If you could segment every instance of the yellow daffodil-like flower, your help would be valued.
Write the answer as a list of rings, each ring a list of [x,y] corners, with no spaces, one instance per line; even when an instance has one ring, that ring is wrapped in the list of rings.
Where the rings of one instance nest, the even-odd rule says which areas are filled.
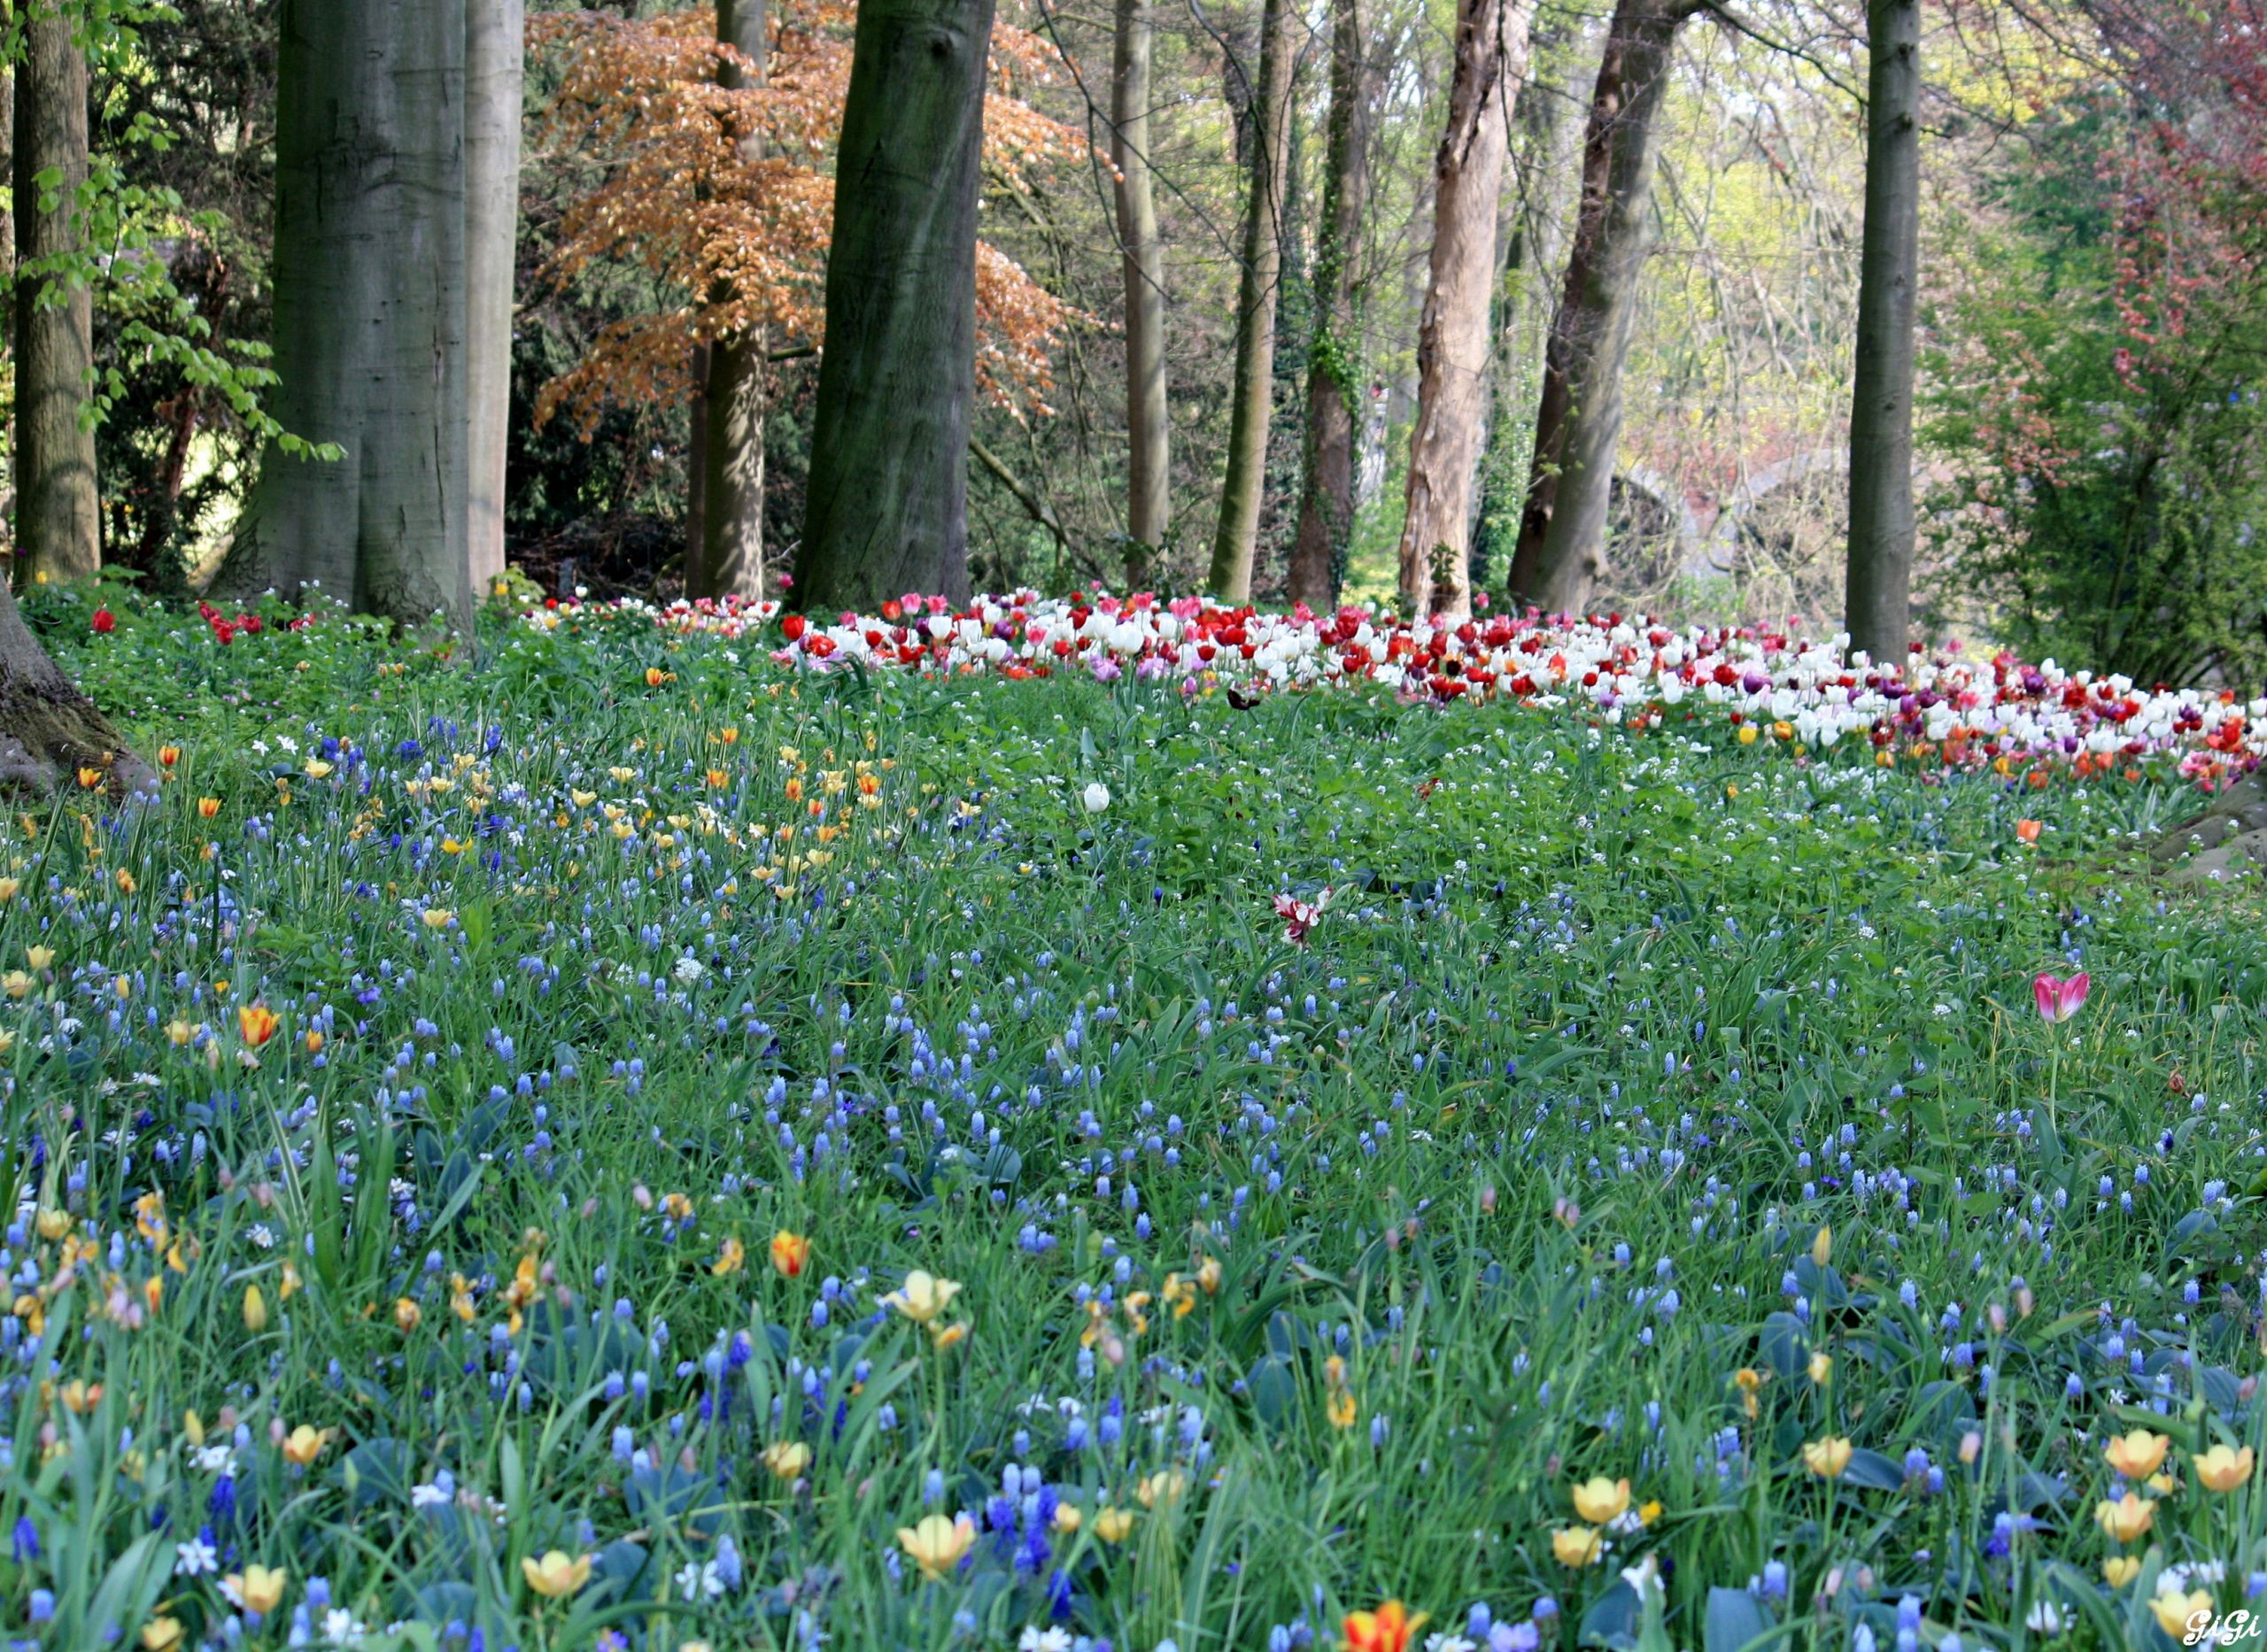
[[[976,1542],[977,1533],[972,1521],[965,1514],[952,1519],[940,1513],[932,1513],[924,1517],[915,1527],[897,1529],[896,1537],[901,1547],[929,1579],[940,1579],[963,1558]]]
[[[2201,1589],[2186,1593],[2172,1589],[2156,1594],[2148,1603],[2159,1628],[2177,1643],[2190,1644],[2188,1638],[2194,1631],[2207,1627],[2217,1615],[2216,1602],[2209,1591]]]
[[[717,1277],[725,1277],[739,1272],[745,1262],[745,1245],[738,1237],[728,1237],[722,1241],[718,1257],[711,1266],[711,1273]]]
[[[257,1285],[246,1286],[242,1303],[243,1321],[247,1331],[256,1336],[265,1331],[269,1322],[268,1312],[263,1293]]]
[[[424,926],[430,930],[438,930],[445,929],[454,920],[455,915],[452,909],[435,907],[424,908],[422,914],[422,921]]]
[[[31,946],[27,948],[26,954],[27,963],[30,969],[35,971],[43,971],[51,968],[55,956],[53,948],[44,946]]]
[[[2104,1459],[2110,1468],[2131,1481],[2144,1481],[2155,1473],[2164,1459],[2170,1443],[2168,1437],[2145,1429],[2138,1429],[2109,1440],[2104,1450]]]
[[[1823,1351],[1813,1353],[1808,1362],[1807,1371],[1809,1380],[1815,1386],[1824,1386],[1830,1381],[1833,1370],[1833,1358]]]
[[[1804,1463],[1812,1474],[1830,1480],[1838,1478],[1846,1470],[1854,1449],[1853,1441],[1847,1438],[1830,1435],[1801,1446],[1801,1455]]]
[[[1351,1430],[1358,1419],[1358,1404],[1350,1391],[1342,1388],[1331,1391],[1327,1401],[1327,1417],[1333,1427],[1341,1431]]]
[[[935,1277],[922,1269],[909,1271],[900,1289],[881,1298],[881,1302],[918,1324],[928,1324],[936,1318],[963,1288],[961,1283]]]
[[[2116,1543],[2128,1544],[2149,1532],[2154,1525],[2155,1506],[2130,1491],[2116,1501],[2105,1500],[2098,1502],[2094,1510],[2094,1520],[2104,1534]]]
[[[27,972],[20,970],[10,970],[0,976],[0,990],[4,990],[9,997],[19,1000],[28,995],[35,984],[33,977]]]
[[[1822,1226],[1814,1237],[1811,1247],[1811,1256],[1815,1265],[1822,1270],[1830,1264],[1832,1251],[1833,1236],[1830,1226]]]
[[[964,1321],[949,1324],[931,1324],[928,1328],[933,1347],[940,1352],[950,1348],[967,1338],[970,1327]]]
[[[1067,1502],[1059,1502],[1051,1521],[1057,1534],[1067,1535],[1077,1533],[1083,1523],[1083,1514],[1077,1505]]]
[[[1630,1501],[1630,1483],[1627,1478],[1609,1480],[1601,1476],[1575,1485],[1572,1489],[1572,1501],[1575,1512],[1581,1520],[1591,1525],[1605,1525],[1618,1518],[1628,1509]]]
[[[1599,1531],[1589,1526],[1575,1526],[1553,1530],[1551,1540],[1553,1556],[1563,1565],[1578,1570],[1596,1564],[1604,1556],[1605,1546]]]
[[[419,1303],[408,1297],[400,1297],[393,1305],[393,1317],[398,1330],[406,1334],[414,1332],[422,1323],[422,1310]]]
[[[292,1429],[282,1442],[282,1449],[288,1461],[303,1468],[310,1465],[321,1456],[329,1442],[330,1431],[317,1429],[304,1424]]]
[[[1144,1508],[1153,1509],[1161,1503],[1169,1505],[1179,1501],[1186,1493],[1188,1484],[1188,1476],[1178,1470],[1159,1471],[1141,1481],[1136,1487],[1136,1496]]]
[[[63,1209],[50,1206],[43,1208],[37,1213],[36,1228],[43,1240],[52,1242],[61,1239],[71,1231],[73,1224],[71,1216]]]
[[[592,1573],[592,1561],[588,1555],[572,1557],[555,1548],[545,1553],[540,1559],[531,1556],[522,1558],[522,1574],[530,1590],[546,1598],[555,1599],[571,1595],[584,1587]]]
[[[2227,1494],[2240,1489],[2251,1478],[2255,1460],[2253,1448],[2248,1445],[2236,1451],[2223,1444],[2216,1444],[2204,1453],[2195,1455],[2192,1460],[2197,1480],[2214,1493]]]
[[[775,1233],[770,1243],[770,1260],[775,1271],[783,1278],[793,1278],[799,1277],[808,1263],[810,1246],[809,1239],[801,1234],[784,1229]]]
[[[223,1594],[244,1610],[265,1616],[275,1611],[282,1602],[289,1579],[285,1570],[248,1563],[241,1574],[231,1574],[222,1579]]]
[[[139,1643],[145,1652],[174,1652],[184,1644],[184,1629],[179,1619],[169,1616],[160,1616],[152,1618],[143,1625],[139,1635]]]
[[[1220,1287],[1223,1273],[1222,1265],[1217,1258],[1206,1256],[1198,1268],[1195,1277],[1201,1290],[1207,1295],[1217,1294]]]
[[[2132,1556],[2116,1556],[2104,1560],[2101,1569],[2103,1577],[2112,1589],[2120,1589],[2132,1581],[2139,1572],[2142,1563],[2140,1557]]]
[[[807,1443],[800,1441],[782,1441],[768,1446],[761,1455],[765,1466],[778,1479],[792,1482],[803,1475],[812,1461],[812,1449]]]
[[[1114,1545],[1123,1540],[1131,1532],[1135,1518],[1131,1510],[1111,1507],[1106,1507],[1098,1511],[1095,1520],[1095,1534],[1103,1542]]]

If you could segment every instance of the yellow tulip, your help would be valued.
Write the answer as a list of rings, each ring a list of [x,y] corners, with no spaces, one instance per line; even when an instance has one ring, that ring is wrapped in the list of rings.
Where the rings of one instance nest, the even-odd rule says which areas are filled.
[[[2201,1589],[2191,1592],[2166,1591],[2155,1594],[2148,1604],[2161,1631],[2178,1642],[2185,1642],[2193,1631],[2208,1627],[2217,1614],[2211,1593]]]
[[[2143,1429],[2138,1429],[2109,1440],[2103,1452],[2107,1465],[2129,1480],[2144,1481],[2155,1473],[2163,1460],[2170,1444],[2169,1437]]]
[[[2192,1460],[2197,1479],[2210,1491],[2222,1494],[2233,1493],[2249,1481],[2254,1468],[2254,1450],[2249,1445],[2234,1451],[2224,1444],[2216,1444],[2206,1452],[2194,1455]]]
[[[1838,1478],[1845,1471],[1854,1449],[1853,1441],[1847,1438],[1830,1435],[1801,1446],[1801,1455],[1806,1467],[1815,1476],[1831,1480]]]
[[[1575,1526],[1552,1531],[1551,1541],[1554,1556],[1562,1565],[1579,1570],[1595,1564],[1603,1557],[1604,1545],[1600,1533],[1594,1528],[1588,1526]]]
[[[1068,1535],[1079,1531],[1083,1522],[1083,1513],[1074,1503],[1062,1502],[1057,1504],[1053,1518],[1053,1525],[1058,1533]]]
[[[1816,1266],[1822,1269],[1829,1265],[1832,1250],[1832,1231],[1830,1226],[1822,1226],[1814,1237],[1811,1248],[1811,1255]]]
[[[243,1321],[247,1331],[255,1335],[263,1332],[268,1324],[268,1313],[263,1294],[257,1285],[247,1286],[243,1298],[242,1310]]]
[[[2155,1507],[2130,1491],[2117,1501],[2101,1501],[2094,1510],[2094,1521],[2107,1537],[2121,1544],[2130,1543],[2148,1532],[2154,1525]]]
[[[1178,1471],[1161,1471],[1146,1478],[1136,1486],[1136,1497],[1145,1508],[1154,1508],[1160,1503],[1170,1504],[1180,1500],[1188,1488],[1188,1476]]]
[[[531,1556],[522,1559],[522,1575],[531,1590],[546,1598],[559,1598],[577,1593],[590,1580],[592,1561],[588,1555],[572,1557],[555,1548],[545,1553],[539,1560]]]
[[[2112,1589],[2122,1588],[2139,1574],[2142,1564],[2140,1557],[2131,1556],[2119,1556],[2108,1558],[2103,1562],[2101,1570],[2105,1579]]]
[[[881,1298],[881,1302],[919,1324],[927,1324],[935,1319],[963,1288],[961,1283],[935,1277],[922,1270],[909,1271],[900,1289]]]
[[[183,1626],[178,1619],[169,1616],[153,1617],[140,1631],[139,1642],[144,1652],[174,1652],[183,1644],[184,1637]]]
[[[1575,1485],[1572,1490],[1572,1502],[1576,1517],[1590,1525],[1608,1525],[1626,1511],[1630,1502],[1630,1483],[1626,1478],[1616,1481],[1599,1477]]]
[[[774,1476],[784,1481],[793,1481],[804,1473],[812,1461],[812,1449],[807,1443],[800,1441],[782,1441],[768,1446],[762,1455],[764,1464]]]
[[[1807,1371],[1810,1381],[1814,1385],[1823,1386],[1830,1382],[1833,1368],[1832,1357],[1823,1352],[1814,1352],[1809,1359]]]
[[[304,1424],[293,1428],[282,1442],[282,1451],[290,1462],[301,1467],[310,1466],[324,1451],[330,1439],[329,1431],[317,1429]]]
[[[1098,1511],[1095,1520],[1095,1535],[1105,1543],[1115,1544],[1123,1540],[1131,1532],[1135,1518],[1130,1510],[1115,1508],[1105,1508]]]
[[[958,1564],[975,1544],[977,1534],[973,1523],[965,1514],[952,1519],[939,1512],[925,1516],[913,1528],[900,1528],[895,1534],[901,1548],[928,1579],[939,1579]]]
[[[275,1611],[282,1602],[289,1575],[283,1569],[248,1564],[241,1574],[232,1574],[222,1580],[224,1594],[249,1611],[265,1616]]]

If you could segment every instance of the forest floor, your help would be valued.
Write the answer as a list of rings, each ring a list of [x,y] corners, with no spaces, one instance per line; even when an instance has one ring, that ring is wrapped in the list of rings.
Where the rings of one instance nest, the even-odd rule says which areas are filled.
[[[1921,771],[1713,722],[1646,731],[1515,704],[1406,706],[1378,685],[1238,700],[1206,683],[790,670],[754,637],[668,635],[643,617],[397,641],[343,618],[252,629],[137,608],[99,636],[63,598],[34,615],[168,776],[158,807],[117,822],[76,797],[26,811],[0,892],[0,1149],[16,1192],[0,1337],[0,1633],[55,1646],[244,1644],[1211,1648],[1404,1645],[1386,1601],[1431,1615],[1412,1643],[1440,1648],[2140,1645],[2267,1586],[2260,1402],[2263,932],[2252,897],[2153,887],[2135,845],[2194,807],[2170,758],[2116,776]],[[2033,975],[2086,972],[2092,994],[2060,1023],[2035,1007]]]

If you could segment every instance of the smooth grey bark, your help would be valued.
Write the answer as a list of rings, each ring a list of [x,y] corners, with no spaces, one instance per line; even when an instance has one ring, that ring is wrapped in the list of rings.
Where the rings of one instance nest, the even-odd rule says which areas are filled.
[[[792,598],[801,606],[870,608],[907,591],[967,598],[966,469],[974,388],[974,270],[982,116],[994,0],[866,0],[859,6],[838,160],[832,235],[825,286],[825,336],[814,425],[806,522]]]
[[[0,792],[46,795],[58,791],[85,791],[82,776],[91,770],[97,788],[112,800],[155,798],[159,788],[157,774],[131,752],[104,714],[55,664],[26,625],[6,581],[0,579]]]
[[[524,0],[466,0],[465,84],[466,353],[468,552],[470,585],[476,595],[487,592],[505,567],[504,516],[523,83]]]
[[[270,407],[283,428],[345,450],[335,463],[298,459],[270,447],[247,510],[247,520],[215,583],[229,592],[316,584],[359,609],[410,621],[443,612],[459,625],[468,621],[464,99],[466,0],[282,0],[279,30],[275,258],[275,365],[280,379]]]
[[[1125,285],[1124,325],[1127,385],[1128,477],[1126,577],[1130,588],[1145,583],[1170,528],[1169,423],[1164,346],[1164,263],[1149,159],[1149,117],[1154,26],[1150,0],[1117,0],[1111,90],[1111,153]]]
[[[1404,611],[1461,619],[1469,614],[1468,552],[1471,498],[1484,428],[1483,385],[1490,352],[1488,321],[1496,270],[1500,196],[1513,102],[1528,58],[1534,0],[1459,0],[1448,120],[1435,166],[1435,229],[1419,342],[1419,391],[1407,479],[1407,507],[1398,555],[1399,591]]]
[[[766,340],[758,331],[717,339],[707,347],[696,417],[703,428],[697,461],[700,468],[698,555],[688,566],[687,593],[693,598],[761,597],[763,584],[763,500],[765,478]],[[749,60],[750,69],[722,65],[717,81],[727,89],[763,85],[768,58],[768,7],[765,0],[718,0],[718,39]],[[752,135],[741,138],[739,149],[744,162],[760,158],[761,141]]]
[[[1694,0],[1618,0],[1596,81],[1585,134],[1582,193],[1559,306],[1546,351],[1545,378],[1538,411],[1528,498],[1511,577],[1513,591],[1551,611],[1577,611],[1587,602],[1605,568],[1606,515],[1622,415],[1622,380],[1644,262],[1650,250],[1656,123],[1677,32],[1698,8]]]
[[[27,572],[62,580],[91,576],[100,566],[100,529],[94,432],[82,420],[93,370],[92,294],[82,270],[19,274],[14,305],[16,553]],[[12,191],[19,257],[24,261],[81,256],[76,197],[89,173],[88,67],[66,13],[43,3],[27,21],[13,107]],[[53,188],[43,188],[42,174],[57,174]]]
[[[1250,177],[1245,217],[1228,449],[1208,584],[1214,596],[1236,604],[1250,599],[1272,406],[1276,311],[1280,295],[1296,47],[1292,34],[1299,15],[1291,0],[1265,0]]]
[[[1358,257],[1368,207],[1369,107],[1376,94],[1381,65],[1365,37],[1358,0],[1334,0],[1329,96],[1316,248],[1311,275],[1314,311],[1309,349],[1304,483],[1296,535],[1289,557],[1288,596],[1318,612],[1335,606],[1356,506],[1355,441],[1361,367]]]
[[[1867,152],[1850,453],[1850,537],[1846,560],[1845,621],[1853,645],[1881,661],[1903,664],[1909,636],[1911,567],[1915,530],[1912,481],[1912,424],[1919,200],[1920,0],[1868,0],[1869,60]]]

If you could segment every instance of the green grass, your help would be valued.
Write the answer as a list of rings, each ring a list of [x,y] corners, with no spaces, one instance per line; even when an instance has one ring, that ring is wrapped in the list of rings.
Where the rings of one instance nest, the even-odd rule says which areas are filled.
[[[1,1338],[0,1631],[46,1647],[145,1641],[267,1646],[363,1624],[368,1646],[676,1647],[1005,1648],[1050,1623],[1132,1652],[1340,1643],[1342,1615],[1397,1597],[1455,1633],[1485,1601],[1501,1645],[1895,1646],[1907,1594],[1932,1645],[2162,1645],[2147,1602],[2171,1565],[2231,1610],[2266,1564],[2260,1490],[2206,1491],[2188,1456],[2215,1441],[2267,1447],[2258,1411],[2263,942],[2255,905],[2160,892],[2138,843],[2191,805],[2174,784],[1944,781],[1678,727],[1644,736],[1517,709],[1422,711],[1342,694],[1280,695],[1249,711],[1132,683],[785,677],[750,644],[668,640],[627,619],[446,645],[326,622],[216,646],[199,623],[129,605],[114,636],[86,636],[82,597],[43,592],[34,614],[145,748],[181,747],[159,807],[121,822],[66,798],[11,827],[0,980],[12,1318]],[[2107,1436],[2137,1426],[2173,1443],[2150,1532],[2120,1550],[2096,1526]],[[925,1582],[894,1536],[928,1513],[986,1515],[1012,1474],[1018,1496],[960,1566]],[[1585,1478],[1629,1479],[1635,1522],[1589,1567],[1553,1556]],[[288,1573],[275,1612],[235,1629],[219,1578],[256,1563]],[[2031,974],[2087,968],[2093,1000],[2060,1030],[2032,1011]],[[915,1269],[961,1283],[932,1334],[882,1301]],[[537,1594],[521,1563],[555,1548],[593,1567],[570,1596]],[[1304,946],[1285,942],[1273,898],[1334,892]],[[1857,1448],[1839,1479],[1808,1471],[1802,1446],[1838,1436]],[[1668,1577],[1652,1612],[1619,1574],[1652,1556]],[[780,1230],[809,1239],[799,1278],[770,1264]],[[214,1574],[175,1568],[202,1526],[222,1557]],[[278,1022],[255,1046],[238,1012],[259,1004]],[[326,1430],[304,1465],[278,1441]]]

